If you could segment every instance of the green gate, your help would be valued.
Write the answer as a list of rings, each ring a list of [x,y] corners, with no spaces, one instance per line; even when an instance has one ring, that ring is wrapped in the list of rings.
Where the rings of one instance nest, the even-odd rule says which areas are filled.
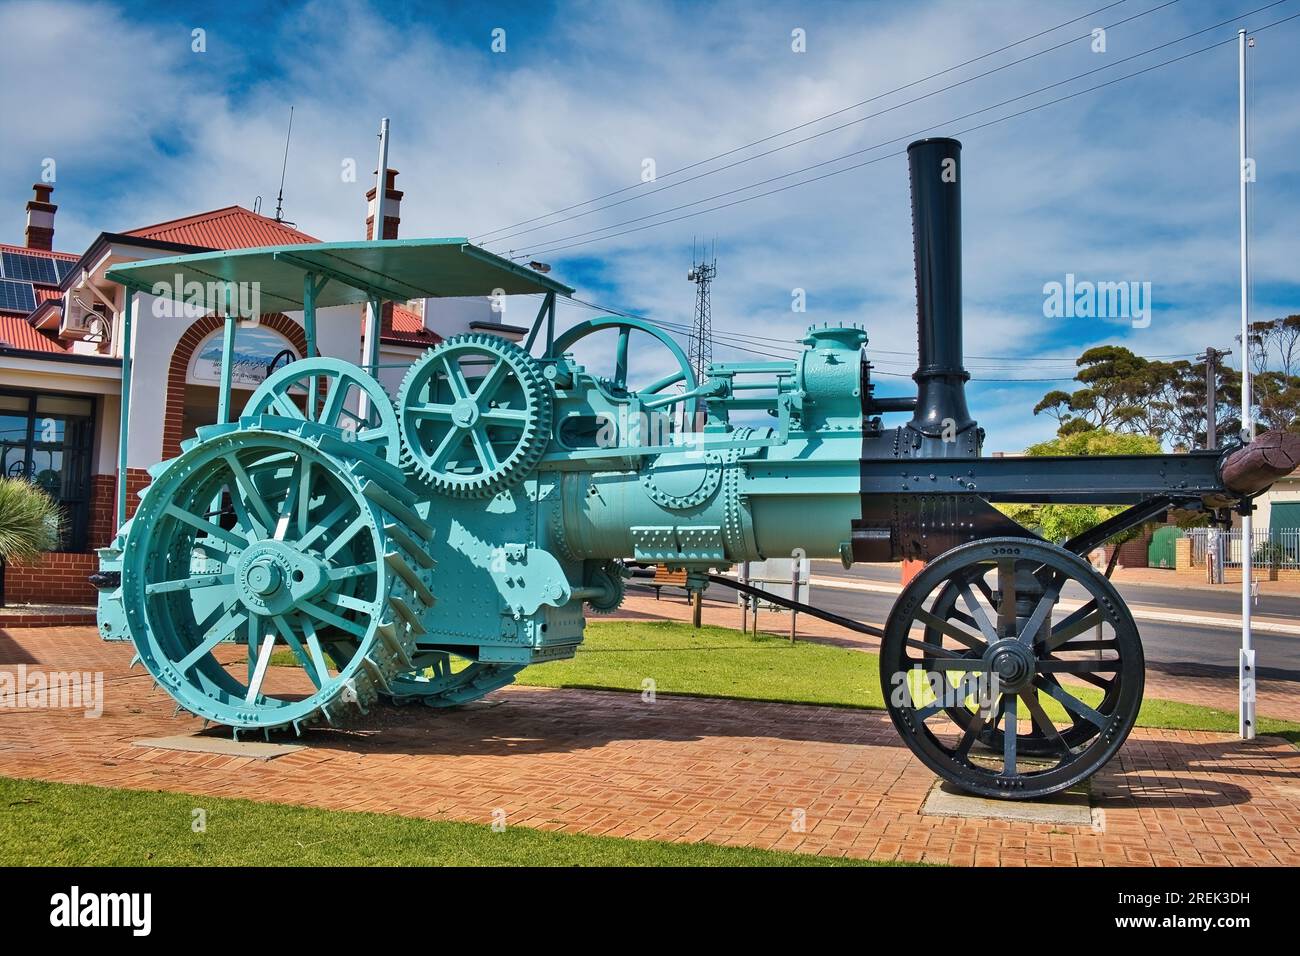
[[[1269,524],[1271,532],[1283,532],[1300,530],[1300,501],[1291,501],[1289,502],[1273,502],[1270,511],[1270,520]]]
[[[1169,526],[1157,529],[1154,533],[1148,549],[1148,561],[1149,567],[1174,569],[1176,562],[1176,540],[1184,535],[1182,530],[1176,527]]]
[[[1272,502],[1269,525],[1269,553],[1271,558],[1281,566],[1289,568],[1300,566],[1300,501]]]

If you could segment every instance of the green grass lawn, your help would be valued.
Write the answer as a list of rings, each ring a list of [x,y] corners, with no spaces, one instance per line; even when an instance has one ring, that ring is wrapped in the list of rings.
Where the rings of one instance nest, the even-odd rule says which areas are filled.
[[[791,644],[783,637],[762,634],[754,636],[723,628],[705,627],[697,631],[685,623],[672,621],[596,621],[588,624],[586,638],[573,660],[532,666],[519,673],[517,683],[539,686],[642,691],[644,680],[652,678],[659,693],[881,709],[883,705],[877,654],[805,641]],[[1141,709],[1137,725],[1146,727],[1236,733],[1237,713],[1166,700],[1146,699]],[[1300,723],[1260,717],[1258,733],[1282,737],[1300,745]],[[1101,692],[1091,687],[1076,689],[1078,698],[1093,705],[1101,698]],[[1065,715],[1050,698],[1043,703],[1054,718]]]
[[[124,866],[136,865],[345,866],[349,865],[768,866],[868,865],[867,861],[830,859],[801,854],[728,847],[705,843],[683,844],[553,833],[509,825],[499,834],[486,825],[416,819],[387,814],[332,811],[235,799],[0,778],[0,866],[35,865]],[[192,832],[193,809],[206,810],[206,832]]]

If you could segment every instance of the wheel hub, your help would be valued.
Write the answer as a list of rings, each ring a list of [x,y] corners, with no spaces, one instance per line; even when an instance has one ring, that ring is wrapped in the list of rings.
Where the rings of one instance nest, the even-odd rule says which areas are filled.
[[[1031,649],[1016,639],[1009,639],[996,642],[989,646],[983,657],[989,668],[989,672],[997,677],[1000,692],[1018,692],[1028,687],[1032,682],[1037,670],[1037,660]]]
[[[235,571],[235,580],[240,600],[249,610],[262,615],[283,614],[316,595],[329,584],[326,566],[313,556],[300,552],[290,544],[282,541],[269,540],[254,544],[245,550],[239,559]]]
[[[452,421],[461,428],[470,428],[474,426],[480,417],[480,411],[475,401],[467,398],[459,400],[454,404],[451,414]]]
[[[246,575],[246,585],[260,597],[265,598],[277,591],[283,582],[283,577],[278,566],[271,559],[264,559],[248,568]]]

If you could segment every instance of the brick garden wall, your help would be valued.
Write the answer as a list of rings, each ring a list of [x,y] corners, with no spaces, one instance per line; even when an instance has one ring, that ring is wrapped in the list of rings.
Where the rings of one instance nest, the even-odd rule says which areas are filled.
[[[1119,564],[1125,568],[1149,567],[1149,548],[1152,538],[1152,531],[1147,530],[1137,537],[1119,545]],[[1106,561],[1110,561],[1115,545],[1107,545],[1105,549]]]
[[[116,473],[92,475],[86,552],[57,552],[45,554],[32,565],[8,565],[5,570],[5,598],[7,604],[95,604],[96,591],[86,578],[99,568],[95,549],[109,545],[115,533]],[[127,515],[133,515],[138,503],[138,492],[148,485],[151,478],[144,469],[128,469]]]
[[[5,570],[5,596],[7,604],[38,603],[63,604],[95,604],[97,592],[87,579],[97,568],[97,557],[92,553],[47,553],[33,565],[8,565]]]

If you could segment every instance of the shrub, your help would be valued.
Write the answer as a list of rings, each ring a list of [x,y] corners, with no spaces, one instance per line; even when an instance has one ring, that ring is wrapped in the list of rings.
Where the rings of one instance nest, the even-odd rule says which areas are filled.
[[[58,547],[60,538],[61,512],[58,505],[43,490],[23,479],[0,478],[0,559],[8,563],[25,563],[35,560],[41,553]]]

